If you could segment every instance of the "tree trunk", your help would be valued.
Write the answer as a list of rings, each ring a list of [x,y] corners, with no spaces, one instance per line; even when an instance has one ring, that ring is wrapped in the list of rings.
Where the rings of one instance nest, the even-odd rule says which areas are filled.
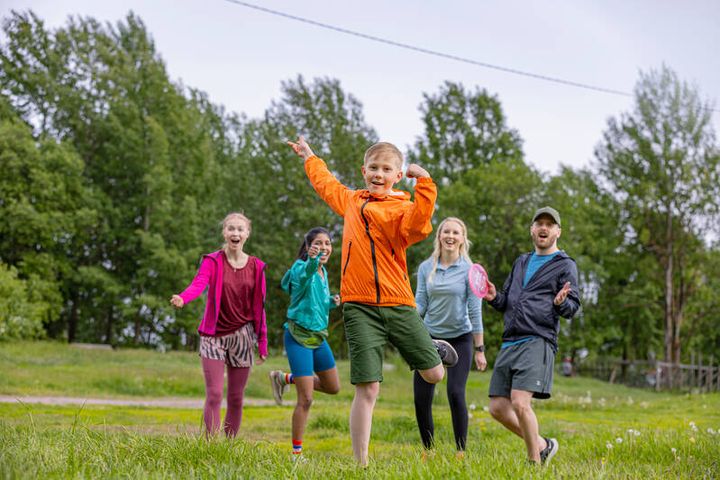
[[[105,342],[107,344],[112,344],[113,338],[113,325],[114,321],[113,314],[113,306],[111,305],[108,310],[106,319]]]
[[[77,292],[73,291],[71,301],[72,305],[69,317],[68,318],[68,343],[72,343],[75,341],[78,321],[78,297]]]
[[[666,251],[665,276],[665,362],[672,362],[672,351],[674,326],[673,321],[673,250],[672,211],[671,207],[668,206],[666,232],[666,238],[667,244]]]

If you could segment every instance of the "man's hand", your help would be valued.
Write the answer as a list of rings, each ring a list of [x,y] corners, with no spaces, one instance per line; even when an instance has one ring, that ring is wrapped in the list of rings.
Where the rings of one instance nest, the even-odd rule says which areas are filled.
[[[486,295],[482,298],[487,301],[491,301],[495,299],[497,293],[495,285],[491,282],[490,282],[488,278],[487,282],[488,288]]]
[[[184,304],[184,302],[182,298],[178,295],[173,295],[170,301],[171,304],[175,307],[179,309],[179,308],[183,308]]]
[[[265,361],[267,357],[268,356],[264,356],[260,355],[255,359],[255,365],[262,365]]]
[[[571,285],[570,282],[566,282],[561,290],[559,291],[554,300],[554,304],[558,306],[564,302],[571,289]]]
[[[416,164],[410,164],[406,171],[406,178],[425,178],[430,177],[429,173],[423,168]]]
[[[296,142],[287,141],[287,143],[293,150],[297,155],[306,160],[314,155],[314,153],[306,142],[304,137],[301,135]]]

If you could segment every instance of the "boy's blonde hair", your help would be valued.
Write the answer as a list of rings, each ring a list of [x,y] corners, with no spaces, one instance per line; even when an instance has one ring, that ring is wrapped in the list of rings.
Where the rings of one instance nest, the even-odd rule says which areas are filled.
[[[398,168],[402,169],[404,158],[402,152],[394,145],[388,142],[378,142],[373,145],[366,150],[364,157],[364,165],[373,157],[382,154],[389,154],[393,155],[397,158]]]

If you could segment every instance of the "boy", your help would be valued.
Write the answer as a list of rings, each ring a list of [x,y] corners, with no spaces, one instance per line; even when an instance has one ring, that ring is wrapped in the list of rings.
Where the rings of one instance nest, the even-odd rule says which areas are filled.
[[[382,141],[372,146],[366,151],[361,171],[367,188],[362,190],[351,190],[340,183],[329,171],[324,161],[316,157],[302,136],[295,142],[287,142],[305,162],[305,170],[318,195],[338,214],[344,218],[341,272],[341,294],[345,327],[351,362],[351,383],[356,387],[350,415],[350,430],[354,456],[361,466],[367,466],[372,416],[382,377],[383,351],[388,341],[394,345],[411,368],[417,370],[424,380],[433,384],[440,382],[444,376],[443,364],[452,365],[457,361],[457,354],[447,342],[432,341],[417,312],[406,266],[406,248],[426,237],[433,231],[431,223],[437,191],[427,171],[415,164],[408,165],[407,178],[416,178],[415,201],[410,203],[408,193],[391,189],[402,177],[403,154],[393,145]]]
[[[550,207],[542,207],[535,212],[530,229],[535,252],[524,254],[517,258],[501,292],[488,280],[488,291],[484,298],[493,308],[504,313],[504,328],[501,349],[496,359],[489,390],[491,415],[504,426],[525,441],[529,463],[547,465],[560,448],[557,439],[539,436],[539,424],[532,408],[531,398],[547,399],[551,396],[554,360],[557,349],[557,334],[559,330],[559,317],[572,318],[580,307],[577,267],[573,259],[558,248],[557,243],[561,233],[559,212]]]

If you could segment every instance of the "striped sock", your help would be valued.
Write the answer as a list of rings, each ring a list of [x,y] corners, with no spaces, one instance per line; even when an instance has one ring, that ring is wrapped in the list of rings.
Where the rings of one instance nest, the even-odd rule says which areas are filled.
[[[300,440],[292,439],[293,451],[293,455],[298,455],[302,453],[302,440]]]
[[[294,375],[291,373],[285,373],[284,376],[284,385],[294,384]]]

